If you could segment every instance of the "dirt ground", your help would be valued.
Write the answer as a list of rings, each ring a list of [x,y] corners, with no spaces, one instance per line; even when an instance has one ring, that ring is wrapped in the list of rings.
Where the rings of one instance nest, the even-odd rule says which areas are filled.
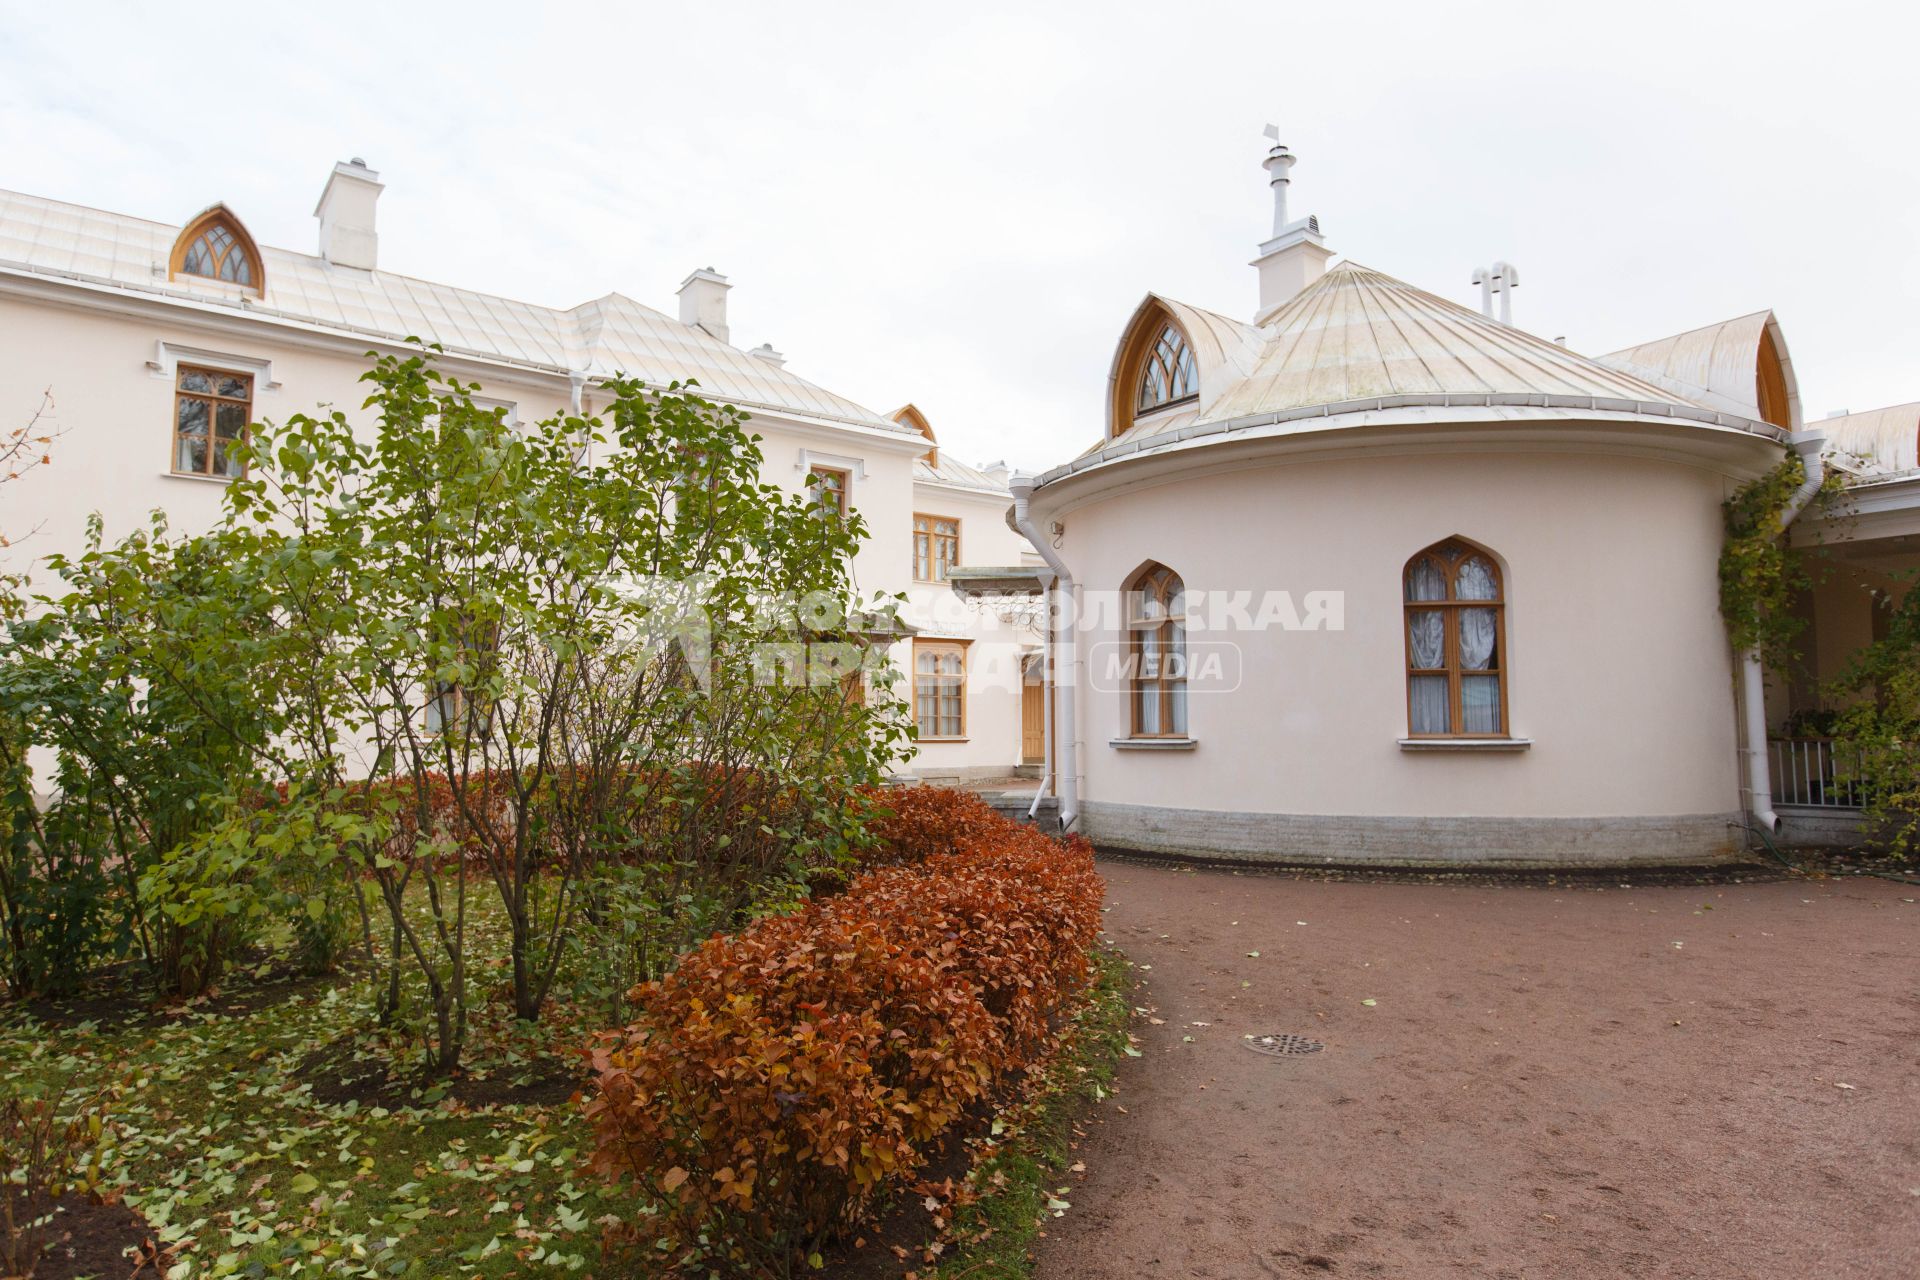
[[[1139,1059],[1125,1062],[1118,1093],[1088,1120],[1065,1216],[1050,1222],[1038,1255],[1041,1279],[1292,1276],[1853,1278],[1920,1277],[1920,886],[1863,878],[1651,888],[1345,883],[1107,862],[1110,933],[1139,967]],[[1324,1040],[1324,1052],[1281,1059],[1249,1052],[1242,1036],[1287,1032]]]

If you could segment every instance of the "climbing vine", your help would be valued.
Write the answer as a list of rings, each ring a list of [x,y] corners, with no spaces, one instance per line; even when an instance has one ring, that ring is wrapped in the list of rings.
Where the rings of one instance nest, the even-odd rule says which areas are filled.
[[[1826,690],[1828,696],[1843,705],[1834,725],[1835,755],[1844,782],[1860,800],[1873,841],[1909,857],[1920,852],[1920,591],[1909,574],[1900,596],[1876,602],[1875,607],[1885,610],[1883,635],[1855,654],[1845,670]]]
[[[1777,467],[1738,490],[1724,505],[1726,540],[1719,560],[1720,606],[1734,648],[1741,653],[1757,647],[1768,664],[1781,667],[1796,659],[1796,639],[1807,624],[1791,610],[1795,595],[1813,583],[1801,557],[1791,554],[1782,535],[1782,520],[1792,496],[1807,479],[1804,465],[1798,456],[1789,454]],[[1830,472],[1812,502],[1825,506],[1841,491],[1845,477]]]

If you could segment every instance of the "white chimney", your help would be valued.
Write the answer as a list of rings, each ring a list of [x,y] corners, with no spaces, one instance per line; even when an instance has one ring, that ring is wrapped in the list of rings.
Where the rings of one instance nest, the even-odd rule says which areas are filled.
[[[1496,293],[1500,299],[1500,323],[1512,326],[1512,292],[1520,283],[1518,270],[1509,263],[1497,261],[1489,267],[1475,270],[1470,282],[1481,289],[1481,313],[1488,318],[1494,317],[1493,297]]]
[[[726,316],[726,293],[731,287],[726,278],[709,267],[692,272],[676,291],[680,302],[680,319],[683,324],[699,327],[722,342],[728,341],[729,333]]]
[[[1282,305],[1321,278],[1333,253],[1322,239],[1317,218],[1311,215],[1296,221],[1288,221],[1289,172],[1296,160],[1288,148],[1278,142],[1278,128],[1269,124],[1265,133],[1272,143],[1262,167],[1266,168],[1274,198],[1273,238],[1259,246],[1260,254],[1252,263],[1259,271],[1260,295],[1256,323],[1263,323]]]
[[[777,367],[782,367],[786,361],[786,357],[774,349],[770,343],[764,343],[748,352],[750,356],[763,360]]]
[[[1006,462],[999,460],[983,465],[980,469],[984,475],[996,485],[1003,488],[1008,487],[1012,471]]]
[[[319,255],[333,265],[374,270],[377,264],[376,205],[383,188],[378,174],[367,167],[364,160],[356,157],[350,161],[337,164],[330,175],[315,210],[319,223]]]

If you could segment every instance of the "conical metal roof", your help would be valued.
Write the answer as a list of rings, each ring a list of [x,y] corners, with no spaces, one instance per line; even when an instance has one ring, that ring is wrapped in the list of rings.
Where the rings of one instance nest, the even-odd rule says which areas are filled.
[[[1339,264],[1259,327],[1264,343],[1251,371],[1206,405],[1199,422],[1225,421],[1254,414],[1396,396],[1512,394],[1594,397],[1657,402],[1675,401],[1674,393],[1351,261]]]

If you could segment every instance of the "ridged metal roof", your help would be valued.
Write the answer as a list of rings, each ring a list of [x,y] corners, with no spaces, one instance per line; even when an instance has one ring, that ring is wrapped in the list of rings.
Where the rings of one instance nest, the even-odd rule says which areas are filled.
[[[1896,473],[1920,469],[1920,401],[1826,419],[1808,426],[1827,436],[1825,453],[1856,457],[1866,460],[1868,474]]]
[[[1776,319],[1771,311],[1760,311],[1597,357],[1599,363],[1644,379],[1699,404],[1754,418],[1761,418],[1757,377],[1762,343],[1771,330],[1791,404],[1798,410],[1797,386]]]
[[[1262,329],[1266,344],[1251,374],[1210,407],[1208,419],[1221,420],[1258,412],[1405,394],[1549,394],[1651,400],[1667,399],[1666,393],[1641,379],[1608,368],[1567,349],[1358,264],[1344,261],[1280,310]]]
[[[1784,439],[1784,433],[1757,420],[1759,414],[1711,406],[1624,370],[1614,368],[1348,260],[1337,265],[1258,327],[1154,296],[1147,301],[1165,306],[1187,331],[1199,367],[1201,390],[1196,400],[1138,420],[1123,433],[1040,477],[1044,484],[1118,458],[1249,429],[1323,430],[1340,415],[1418,408],[1540,410],[1571,418],[1585,412],[1619,413],[1737,428]]]
[[[0,270],[63,278],[180,303],[400,342],[412,337],[442,344],[447,351],[560,373],[584,371],[595,378],[621,372],[655,385],[697,379],[701,393],[713,399],[897,432],[910,430],[672,317],[616,293],[567,310],[545,307],[387,272],[336,267],[319,257],[261,245],[266,289],[259,297],[198,279],[168,280],[170,253],[181,227],[0,190]]]

